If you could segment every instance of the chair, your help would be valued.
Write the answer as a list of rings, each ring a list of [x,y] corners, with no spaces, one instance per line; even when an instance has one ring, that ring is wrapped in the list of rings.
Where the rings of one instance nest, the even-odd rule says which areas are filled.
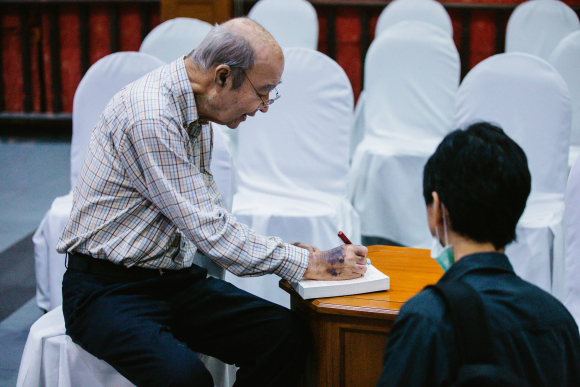
[[[260,0],[253,6],[248,15],[249,18],[259,23],[271,33],[281,47],[304,47],[316,50],[318,45],[318,20],[315,8],[307,0]]]
[[[392,26],[402,21],[420,21],[432,24],[442,29],[452,37],[453,31],[451,20],[445,8],[438,2],[434,0],[394,0],[387,5],[380,15],[375,30],[375,38]],[[351,140],[351,159],[358,144],[363,140],[365,124],[364,117],[364,105],[366,98],[366,94],[364,90],[360,94],[356,105],[355,114],[355,122]]]
[[[55,247],[62,232],[68,220],[72,206],[72,189],[75,185],[84,159],[92,131],[107,103],[121,88],[164,64],[158,59],[147,54],[134,52],[121,52],[106,56],[95,63],[87,72],[81,81],[75,93],[73,104],[73,133],[71,147],[71,192],[67,195],[55,199],[50,209],[45,215],[33,237],[33,241],[35,248],[35,267],[37,286],[37,303],[40,308],[49,311],[62,303],[61,287],[62,277],[65,271],[64,262],[64,255],[57,253]]]
[[[192,18],[182,17],[168,20],[160,24],[150,31],[141,44],[139,51],[145,53],[152,55],[162,60],[167,63],[170,63],[182,56],[187,55],[200,44],[212,27],[210,23]]]
[[[316,11],[312,4],[305,0],[259,0],[252,8],[247,17],[257,22],[269,31],[273,36],[281,47],[301,47],[310,48],[316,50],[318,45],[318,20]],[[218,126],[226,137],[235,163],[237,162],[238,131],[220,125]]]
[[[134,385],[103,360],[98,359],[73,342],[70,337],[66,335],[62,306],[58,306],[40,318],[32,325],[24,350],[21,362],[16,385],[18,387],[36,387],[40,386],[63,387],[73,387],[77,386],[90,387],[103,387],[107,386],[122,387],[133,387]],[[223,387],[228,387],[232,385],[227,374],[223,373],[223,368],[218,368],[219,372],[215,373],[217,360],[200,354],[201,359],[212,374],[216,386]]]
[[[580,31],[576,31],[561,40],[552,53],[549,61],[565,80],[571,94],[572,108],[572,124],[570,142],[569,169],[573,166],[580,153],[580,58]]]
[[[517,226],[517,241],[507,246],[506,253],[519,276],[562,299],[563,269],[563,234],[562,225],[566,184],[568,172],[568,155],[571,121],[571,109],[569,91],[564,81],[554,68],[541,58],[523,53],[507,53],[493,56],[481,62],[467,74],[459,89],[455,123],[460,127],[482,120],[498,124],[526,153],[532,178],[532,191],[525,210]]]
[[[580,159],[578,159],[572,168],[569,176],[565,201],[565,276],[563,298],[563,302],[570,312],[579,326],[580,324],[580,220]]]
[[[352,160],[350,180],[350,197],[362,220],[362,235],[388,239],[405,246],[429,248],[432,240],[425,214],[425,204],[422,195],[422,178],[424,165],[444,136],[452,130],[456,95],[460,74],[459,55],[449,34],[434,25],[418,21],[403,21],[393,26],[379,36],[370,46],[365,63],[366,98],[364,112],[366,125],[364,139],[357,147]]]
[[[353,93],[349,80],[340,66],[327,56],[311,49],[295,47],[284,49],[285,67],[282,84],[277,87],[282,97],[264,114],[258,114],[246,122],[239,133],[238,156],[238,190],[234,197],[233,212],[237,219],[259,233],[279,237],[288,242],[298,241],[318,246],[322,251],[342,244],[336,233],[341,230],[356,244],[360,244],[360,229],[359,218],[347,198],[348,151],[349,131],[352,123]],[[240,278],[226,273],[226,279],[242,289],[284,306],[289,307],[289,296],[278,287],[279,277],[268,275],[257,278]]]
[[[558,0],[531,0],[518,5],[509,18],[506,31],[505,52],[520,52],[535,55],[545,60],[549,60],[551,53],[561,40],[569,34],[580,29],[580,23],[577,15],[569,6]]]
[[[451,19],[444,7],[438,2],[434,0],[394,0],[387,5],[380,15],[375,28],[375,38],[392,26],[399,22],[408,20],[421,21],[435,25],[443,30],[451,36],[453,36],[453,29]]]

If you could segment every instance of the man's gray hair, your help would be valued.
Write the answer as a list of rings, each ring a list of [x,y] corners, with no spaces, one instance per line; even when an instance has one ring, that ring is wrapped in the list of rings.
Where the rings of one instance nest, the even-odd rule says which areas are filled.
[[[226,29],[218,25],[215,25],[197,48],[192,51],[189,55],[196,65],[206,71],[222,64],[228,65],[232,71],[232,76],[233,88],[237,89],[243,84],[245,76],[243,70],[251,68],[255,64],[256,58],[256,54],[248,41],[239,34]]]

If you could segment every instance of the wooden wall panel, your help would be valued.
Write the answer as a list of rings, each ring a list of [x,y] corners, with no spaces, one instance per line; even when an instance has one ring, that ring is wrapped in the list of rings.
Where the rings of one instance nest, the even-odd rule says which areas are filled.
[[[4,6],[1,20],[2,38],[1,43],[2,65],[2,78],[4,86],[4,108],[8,111],[23,111],[23,88],[22,59],[20,40],[20,22],[18,12],[18,8],[16,5]]]
[[[89,9],[89,66],[110,53],[111,38],[110,35],[110,19],[109,8],[104,4],[92,4]]]
[[[163,21],[178,17],[191,17],[206,21],[212,24],[224,22],[232,17],[232,0],[161,0],[161,20]]]
[[[119,24],[122,28],[119,29],[119,33],[120,51],[138,51],[142,41],[140,34],[141,23],[140,16],[139,4],[127,4],[120,8],[119,19]]]
[[[161,0],[162,10],[157,2],[140,2],[136,1],[80,3],[72,1],[45,1],[34,3],[9,0],[0,4],[0,68],[2,72],[0,86],[0,112],[71,112],[74,93],[83,74],[83,70],[114,50],[138,50],[144,34],[166,19],[178,16],[196,17],[212,23],[224,21],[232,15],[232,0]],[[358,7],[347,5],[363,1],[367,4],[372,0],[361,0],[342,1],[340,6],[328,6],[333,1],[311,0],[315,5],[319,20],[319,50],[335,58],[345,71],[351,82],[356,100],[363,87],[364,54],[367,48],[360,45],[365,35],[368,43],[372,42],[377,19],[387,1],[375,0],[377,6],[368,8],[363,12],[368,15],[367,30],[363,32],[359,16],[363,13]],[[468,50],[463,62],[463,74],[482,60],[503,50],[504,33],[510,11],[503,12],[503,20],[499,18],[501,36],[496,36],[496,24],[499,13],[493,10],[476,10],[454,9],[449,11],[453,23],[454,39],[459,51],[464,47]],[[518,4],[524,0],[439,0],[443,3]],[[80,42],[83,35],[81,25],[83,6],[86,10],[86,43]],[[21,35],[25,26],[26,52],[22,52]],[[51,47],[51,35],[56,32],[57,50]],[[254,1],[244,1],[244,13],[248,12]],[[564,0],[567,5],[580,6],[580,0]],[[330,24],[335,26],[334,34],[328,34]],[[29,63],[23,65],[23,55],[28,57]],[[55,58],[57,63],[54,69],[51,64]],[[464,18],[466,14],[470,15],[467,24]]]
[[[61,96],[62,110],[66,112],[72,112],[73,99],[76,88],[82,77],[80,66],[79,15],[78,17],[78,6],[73,4],[65,4],[60,7],[58,22],[60,27],[60,67],[62,92]]]

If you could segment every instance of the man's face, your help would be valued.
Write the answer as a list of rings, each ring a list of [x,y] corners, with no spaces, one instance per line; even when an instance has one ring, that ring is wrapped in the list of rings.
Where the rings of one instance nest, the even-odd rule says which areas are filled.
[[[212,102],[212,106],[215,112],[218,123],[225,125],[232,129],[237,128],[240,123],[246,120],[247,116],[254,116],[257,109],[262,108],[260,111],[266,113],[269,107],[263,107],[264,101],[270,99],[269,93],[280,81],[283,70],[283,62],[273,61],[266,63],[264,61],[256,63],[251,69],[246,70],[246,76],[242,85],[237,89],[232,89],[232,82],[230,78],[226,87],[221,88]]]

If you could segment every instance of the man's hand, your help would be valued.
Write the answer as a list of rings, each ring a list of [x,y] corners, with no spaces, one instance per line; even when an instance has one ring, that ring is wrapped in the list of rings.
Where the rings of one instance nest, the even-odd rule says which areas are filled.
[[[306,279],[325,280],[340,280],[357,278],[363,275],[367,271],[366,258],[368,251],[367,247],[355,245],[343,245],[327,251],[310,251],[308,266],[303,277]]]
[[[304,248],[302,249],[307,249],[311,254],[315,252],[320,252],[319,248],[315,246],[310,245],[299,242],[293,242],[291,244],[297,247]]]

